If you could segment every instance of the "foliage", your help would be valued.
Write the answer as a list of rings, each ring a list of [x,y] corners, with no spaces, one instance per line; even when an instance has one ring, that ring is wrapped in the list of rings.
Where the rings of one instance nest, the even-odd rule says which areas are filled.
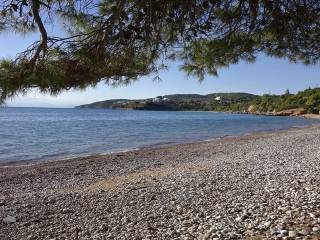
[[[316,88],[312,89],[309,88],[296,94],[288,94],[287,92],[283,95],[277,96],[279,95],[264,95],[256,100],[253,104],[255,107],[256,111],[265,112],[270,112],[274,111],[279,112],[287,109],[300,108],[304,108],[310,113],[319,113],[320,107],[320,88]]]
[[[237,63],[241,60],[253,62],[260,51],[271,56],[286,58],[294,62],[302,62],[306,64],[314,64],[319,62],[320,18],[320,2],[316,0],[281,0],[277,1],[263,0],[155,0],[41,0],[3,0],[0,4],[0,31],[17,31],[26,34],[37,30],[42,37],[14,59],[0,61],[0,101],[19,93],[24,93],[34,86],[44,92],[56,94],[63,90],[93,86],[102,81],[112,85],[127,84],[144,75],[155,73],[165,67],[164,63],[171,59],[178,59],[183,63],[181,68],[189,74],[197,76],[201,81],[207,73],[216,76],[219,68]],[[65,32],[58,36],[49,36],[46,29],[55,25],[62,18]]]

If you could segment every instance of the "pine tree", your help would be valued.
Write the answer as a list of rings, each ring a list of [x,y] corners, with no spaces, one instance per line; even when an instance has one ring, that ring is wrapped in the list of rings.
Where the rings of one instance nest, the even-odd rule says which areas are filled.
[[[166,67],[167,60],[178,59],[182,64],[181,69],[202,80],[206,74],[217,75],[219,69],[243,61],[253,62],[259,52],[276,57],[286,58],[293,62],[302,62],[306,64],[315,64],[319,62],[320,22],[320,0],[281,0],[277,1],[263,0],[161,0],[5,0],[0,2],[0,32],[9,31],[18,31],[27,34],[35,31],[39,32],[40,39],[18,55],[16,59],[1,59],[0,64],[0,102],[19,93],[24,93],[33,88],[37,88],[41,91],[56,94],[63,90],[84,88],[95,85],[102,80],[111,85],[128,84],[142,76],[157,72]],[[48,36],[47,28],[57,23],[59,19],[63,19],[65,32],[58,36]]]

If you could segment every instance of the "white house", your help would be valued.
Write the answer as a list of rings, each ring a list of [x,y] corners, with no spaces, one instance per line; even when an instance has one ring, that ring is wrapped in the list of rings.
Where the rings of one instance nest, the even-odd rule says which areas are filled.
[[[160,96],[159,96],[155,98],[154,97],[153,102],[160,102],[164,99]]]
[[[158,102],[156,103],[164,101],[168,101],[170,99],[160,96],[157,97],[152,99],[153,102]]]

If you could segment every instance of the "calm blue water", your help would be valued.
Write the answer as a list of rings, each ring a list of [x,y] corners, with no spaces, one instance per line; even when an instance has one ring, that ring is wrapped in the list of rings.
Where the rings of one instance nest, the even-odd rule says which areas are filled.
[[[74,156],[125,150],[143,147],[189,142],[230,135],[238,135],[255,131],[280,129],[311,124],[316,121],[299,118],[258,116],[204,112],[166,112],[111,110],[81,109],[56,109],[34,108],[0,108],[0,161],[38,160],[45,159],[59,159]]]

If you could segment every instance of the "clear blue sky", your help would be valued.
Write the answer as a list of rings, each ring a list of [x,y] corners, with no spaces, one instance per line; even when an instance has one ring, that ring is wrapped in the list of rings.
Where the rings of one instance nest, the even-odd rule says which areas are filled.
[[[179,63],[170,63],[168,71],[163,71],[160,75],[162,82],[153,82],[151,77],[144,77],[128,86],[116,88],[109,87],[101,83],[95,88],[89,88],[84,91],[73,91],[65,92],[55,97],[40,94],[36,92],[31,92],[25,96],[19,96],[6,102],[8,106],[16,106],[65,107],[72,107],[76,105],[109,99],[124,98],[135,99],[153,97],[161,95],[180,93],[193,93],[206,94],[216,92],[247,92],[257,94],[269,93],[276,94],[281,94],[288,88],[292,93],[310,87],[315,87],[320,86],[320,70],[319,65],[313,66],[305,66],[301,64],[290,64],[287,60],[271,58],[261,55],[254,64],[240,63],[219,71],[219,77],[217,78],[210,76],[206,77],[204,81],[200,83],[194,78],[188,78],[184,72],[179,71]],[[12,33],[2,33],[0,36],[0,57],[10,57],[21,51],[33,41],[38,35],[29,35],[24,37],[20,35]]]

